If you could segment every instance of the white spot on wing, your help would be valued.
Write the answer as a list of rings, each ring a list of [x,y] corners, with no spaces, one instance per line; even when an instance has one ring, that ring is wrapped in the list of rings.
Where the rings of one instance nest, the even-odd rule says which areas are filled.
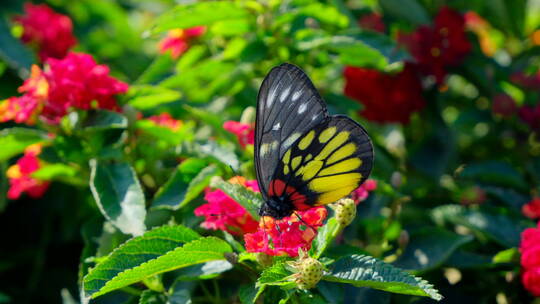
[[[273,126],[272,130],[277,131],[281,128],[280,122],[279,122]]]
[[[284,90],[281,94],[280,97],[280,102],[283,102],[289,94],[291,88],[289,87],[285,89]]]
[[[319,115],[317,114],[316,114],[312,116],[312,121],[316,120],[317,119]]]
[[[306,103],[302,103],[299,107],[298,110],[298,114],[302,114],[307,109],[307,105]]]
[[[297,132],[292,134],[284,141],[282,148],[284,149],[282,150],[287,150],[301,135],[301,134]]]
[[[292,97],[292,101],[296,101],[302,94],[303,90],[299,90],[299,91],[294,92]]]
[[[271,108],[270,107],[273,103],[275,99],[275,97],[276,89],[273,89],[270,93],[267,98],[266,103],[267,108]]]

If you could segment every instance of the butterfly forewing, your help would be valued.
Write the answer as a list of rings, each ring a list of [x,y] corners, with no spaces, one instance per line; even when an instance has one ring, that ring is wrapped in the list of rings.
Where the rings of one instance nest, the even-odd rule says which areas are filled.
[[[295,66],[288,64],[283,64],[272,69],[263,81],[258,96],[255,141],[255,156],[257,177],[263,196],[267,199],[268,188],[281,158],[293,143],[305,133],[327,119],[326,108],[319,94],[305,73]]]

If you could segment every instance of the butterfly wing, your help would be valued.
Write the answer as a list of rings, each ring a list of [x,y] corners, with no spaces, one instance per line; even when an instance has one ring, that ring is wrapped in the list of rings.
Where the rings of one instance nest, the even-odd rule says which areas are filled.
[[[321,97],[305,73],[296,66],[289,64],[283,64],[272,69],[263,81],[258,96],[255,132],[255,158],[257,179],[264,198],[268,200],[268,192],[270,183],[285,152],[305,133],[328,119],[326,107]]]
[[[373,149],[371,141],[366,131],[355,121],[345,116],[337,115],[329,118],[302,135],[296,143],[289,147],[280,161],[271,182],[269,192],[270,196],[286,196],[298,211],[320,205],[329,204],[348,195],[366,180],[371,171],[373,163]]]

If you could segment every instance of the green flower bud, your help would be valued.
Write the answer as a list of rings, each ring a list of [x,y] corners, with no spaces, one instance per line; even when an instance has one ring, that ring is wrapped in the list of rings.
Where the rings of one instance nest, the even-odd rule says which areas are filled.
[[[294,281],[297,285],[299,289],[307,290],[315,287],[322,277],[325,269],[324,265],[316,259],[309,257],[306,253],[301,252],[299,258],[294,262],[290,264],[294,269],[297,272],[292,276]]]
[[[343,226],[348,226],[354,219],[356,215],[356,205],[352,199],[346,198],[338,201],[332,204],[331,207],[335,213],[335,217],[339,224]]]

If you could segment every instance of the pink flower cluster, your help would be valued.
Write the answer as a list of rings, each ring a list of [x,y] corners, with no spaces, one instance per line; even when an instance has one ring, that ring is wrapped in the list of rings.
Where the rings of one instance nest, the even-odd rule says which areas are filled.
[[[49,182],[39,180],[30,176],[36,171],[41,168],[41,163],[37,156],[41,153],[41,146],[37,144],[26,147],[24,154],[16,163],[8,169],[6,174],[9,179],[10,187],[6,196],[10,199],[18,199],[23,193],[27,193],[30,197],[35,198],[41,197],[45,192],[49,186]]]
[[[540,218],[540,197],[535,197],[529,202],[522,207],[522,213],[526,216],[532,219],[536,219]]]
[[[186,29],[174,29],[169,31],[167,35],[159,44],[160,53],[165,53],[170,52],[172,58],[176,59],[178,58],[189,49],[190,44],[193,39],[202,35],[203,35],[206,30],[205,26],[199,26]]]
[[[525,288],[532,294],[537,297],[540,297],[540,224],[539,222],[538,227],[525,229],[521,235],[521,242],[520,246],[522,273],[522,282]]]
[[[70,53],[63,59],[56,59],[52,58],[47,60],[47,66],[43,72],[38,66],[33,66],[31,77],[19,88],[19,92],[24,93],[22,97],[12,97],[0,103],[0,121],[14,120],[19,123],[33,124],[38,116],[48,123],[55,124],[73,108],[86,110],[95,108],[113,110],[119,110],[115,96],[126,92],[128,88],[127,84],[117,80],[109,75],[109,68],[105,65],[98,65],[90,55],[81,53]]]
[[[23,29],[21,40],[25,43],[36,47],[41,61],[45,61],[49,58],[54,58],[61,59],[68,53],[69,49],[75,45],[77,41],[73,34],[73,27],[70,17],[57,13],[45,4],[37,5],[30,3],[24,4],[25,15],[19,16],[13,20],[22,25]]]
[[[351,197],[357,206],[360,202],[361,202],[367,199],[369,195],[369,192],[376,190],[377,186],[377,181],[372,179],[367,179],[363,184],[351,193]]]
[[[233,121],[226,121],[223,126],[225,130],[232,133],[236,135],[238,139],[238,141],[242,148],[246,148],[247,145],[254,145],[254,125],[250,124]]]

